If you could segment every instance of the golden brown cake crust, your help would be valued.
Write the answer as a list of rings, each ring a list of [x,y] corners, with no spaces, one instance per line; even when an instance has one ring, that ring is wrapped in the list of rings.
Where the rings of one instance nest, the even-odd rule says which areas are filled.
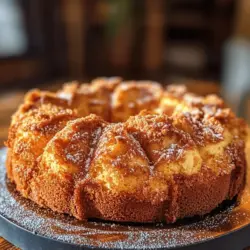
[[[145,81],[122,82],[120,77],[100,78],[93,80],[90,84],[74,82],[66,85],[56,93],[34,90],[26,95],[24,102],[13,116],[7,142],[8,152],[6,164],[8,178],[15,183],[18,191],[24,196],[34,201],[41,206],[50,208],[55,211],[72,215],[79,219],[97,218],[107,220],[129,222],[155,222],[163,221],[171,223],[181,218],[209,213],[226,199],[232,199],[241,192],[245,185],[246,167],[245,153],[246,127],[244,121],[236,117],[220,98],[214,95],[201,97],[188,93],[184,86],[170,86],[165,90],[157,83]]]

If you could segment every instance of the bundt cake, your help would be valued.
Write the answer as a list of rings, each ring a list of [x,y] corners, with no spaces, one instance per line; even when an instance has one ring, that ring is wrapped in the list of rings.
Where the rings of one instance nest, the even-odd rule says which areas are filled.
[[[123,222],[164,222],[171,223],[180,218],[202,215],[210,212],[225,200],[232,199],[240,193],[244,187],[246,174],[245,145],[247,130],[245,122],[234,114],[219,97],[212,95],[202,97],[189,93],[184,86],[169,86],[165,89],[158,83],[146,81],[132,81],[126,82],[116,76],[112,78],[98,78],[88,84],[75,82],[64,85],[62,89],[55,93],[45,91],[33,90],[26,95],[24,101],[12,118],[7,142],[8,152],[6,165],[8,178],[16,185],[16,189],[25,197],[40,205],[61,213],[69,214],[81,220],[92,218]]]

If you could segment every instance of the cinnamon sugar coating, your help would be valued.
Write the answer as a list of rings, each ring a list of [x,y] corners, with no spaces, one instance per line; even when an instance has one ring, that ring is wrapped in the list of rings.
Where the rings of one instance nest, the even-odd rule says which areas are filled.
[[[7,143],[8,153],[6,165],[8,178],[15,183],[18,191],[41,206],[50,208],[55,211],[72,215],[79,219],[97,218],[106,220],[136,222],[154,222],[158,221],[173,222],[180,218],[206,214],[218,206],[224,200],[231,199],[240,193],[244,187],[246,174],[245,145],[247,130],[245,122],[235,116],[219,97],[212,95],[201,97],[188,92],[184,86],[169,86],[166,90],[158,83],[146,81],[137,81],[124,82],[118,77],[111,78],[98,78],[89,83],[74,82],[66,84],[56,93],[34,90],[25,95],[24,102],[13,115]]]

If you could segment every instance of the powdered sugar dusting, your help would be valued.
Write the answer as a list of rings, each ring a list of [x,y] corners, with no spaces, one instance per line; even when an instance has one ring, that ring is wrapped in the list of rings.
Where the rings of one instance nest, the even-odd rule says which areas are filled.
[[[236,207],[232,204],[220,212],[216,211],[200,220],[186,220],[173,225],[151,224],[138,225],[118,224],[98,221],[81,222],[69,216],[55,213],[47,209],[40,208],[32,202],[23,198],[15,191],[15,187],[6,180],[4,163],[5,163],[6,150],[0,150],[0,215],[1,215],[28,230],[34,233],[65,242],[84,245],[92,247],[97,247],[119,249],[148,249],[177,247],[211,239],[244,226],[250,223],[250,198],[249,190],[244,194],[243,201],[240,206]]]

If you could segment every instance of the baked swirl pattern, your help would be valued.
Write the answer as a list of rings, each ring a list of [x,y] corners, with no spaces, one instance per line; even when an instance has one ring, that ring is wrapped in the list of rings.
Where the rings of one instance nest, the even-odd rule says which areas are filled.
[[[55,211],[69,214],[81,220],[96,218],[115,221],[138,222],[155,222],[164,221],[170,224],[180,218],[207,214],[226,199],[232,199],[244,189],[246,169],[245,144],[247,130],[245,122],[235,116],[219,97],[212,95],[201,97],[188,93],[184,86],[170,86],[164,90],[158,83],[146,81],[123,82],[121,78],[112,78],[98,78],[87,84],[73,83],[67,84],[57,93],[35,90],[26,95],[24,102],[13,116],[7,141],[8,153],[6,165],[8,178],[16,184],[16,188],[23,196],[32,200],[41,206],[50,208]]]

